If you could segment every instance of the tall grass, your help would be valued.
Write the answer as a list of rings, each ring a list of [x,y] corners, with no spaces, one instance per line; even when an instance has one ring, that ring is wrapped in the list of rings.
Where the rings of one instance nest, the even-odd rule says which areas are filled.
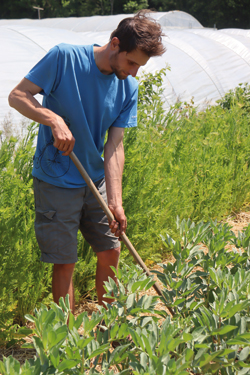
[[[32,159],[34,149],[33,144],[34,138],[36,133],[33,126],[31,126],[26,137],[18,143],[17,138],[6,138],[1,142],[0,155],[0,253],[1,260],[0,275],[0,343],[2,333],[1,328],[5,328],[15,322],[21,325],[24,321],[24,314],[34,309],[37,302],[46,296],[50,282],[50,275],[48,271],[49,267],[39,261],[39,251],[34,232],[34,209],[33,192],[31,175]]]

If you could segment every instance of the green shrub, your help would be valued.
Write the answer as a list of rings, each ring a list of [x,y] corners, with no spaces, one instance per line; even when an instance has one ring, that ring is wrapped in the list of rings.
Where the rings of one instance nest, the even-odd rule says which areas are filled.
[[[238,105],[242,100],[249,104],[249,89],[239,91],[241,95],[240,100],[238,91],[229,109],[219,105],[211,107],[200,113],[195,107],[181,103],[171,108],[167,114],[163,114],[161,104],[155,106],[155,111],[151,113],[146,111],[144,103],[138,113],[138,128],[128,130],[125,139],[125,150],[126,158],[123,182],[123,192],[125,211],[128,217],[128,225],[127,234],[137,250],[148,260],[156,260],[162,257],[163,250],[158,234],[164,227],[173,233],[176,214],[181,218],[189,217],[195,221],[211,218],[220,220],[233,212],[239,211],[244,205],[249,203],[250,178],[249,159],[249,144],[250,140],[249,115],[242,106]]]

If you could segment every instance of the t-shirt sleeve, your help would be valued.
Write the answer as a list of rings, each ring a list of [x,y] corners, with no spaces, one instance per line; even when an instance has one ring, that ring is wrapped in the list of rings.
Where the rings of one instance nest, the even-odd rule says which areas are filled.
[[[138,86],[130,98],[130,99],[123,109],[118,117],[112,125],[112,126],[117,127],[123,128],[136,127],[137,125],[137,111],[138,91]]]
[[[58,66],[59,50],[57,46],[51,49],[30,71],[25,77],[26,78],[43,89],[40,94],[44,95],[48,95],[56,88],[57,84],[57,72]]]

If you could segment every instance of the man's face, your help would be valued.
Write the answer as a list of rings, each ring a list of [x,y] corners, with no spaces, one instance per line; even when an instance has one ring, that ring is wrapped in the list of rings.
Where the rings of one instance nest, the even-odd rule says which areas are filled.
[[[125,51],[123,52],[119,52],[119,50],[114,51],[114,52],[110,57],[110,61],[109,59],[110,66],[113,72],[117,77],[118,79],[122,80],[126,79],[129,75],[135,77],[140,67],[145,65],[149,59],[149,57],[142,51],[137,49],[130,52],[129,53]]]

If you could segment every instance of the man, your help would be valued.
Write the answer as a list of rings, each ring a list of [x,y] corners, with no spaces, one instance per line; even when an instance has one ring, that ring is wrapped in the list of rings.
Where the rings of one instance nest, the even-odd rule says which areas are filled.
[[[61,44],[51,49],[47,54],[9,94],[9,104],[25,116],[40,124],[33,170],[36,213],[35,230],[41,253],[41,261],[54,263],[52,287],[54,301],[58,303],[59,298],[69,294],[72,310],[74,310],[74,294],[72,280],[75,263],[77,259],[77,233],[79,228],[87,242],[91,245],[97,256],[96,287],[99,305],[103,303],[105,290],[102,284],[110,277],[115,277],[110,266],[117,267],[120,251],[119,236],[125,232],[127,224],[126,218],[122,205],[122,177],[124,162],[123,140],[124,128],[136,126],[137,99],[138,88],[135,77],[139,68],[145,65],[151,56],[162,55],[165,50],[162,44],[162,31],[160,25],[148,17],[147,12],[141,11],[135,16],[122,20],[115,31],[111,35],[109,43],[101,47],[97,45],[80,46]],[[75,153],[96,185],[116,219],[110,223],[69,157],[73,147]],[[34,96],[39,93],[44,97],[41,106]],[[108,138],[104,147],[105,132],[108,131]]]

